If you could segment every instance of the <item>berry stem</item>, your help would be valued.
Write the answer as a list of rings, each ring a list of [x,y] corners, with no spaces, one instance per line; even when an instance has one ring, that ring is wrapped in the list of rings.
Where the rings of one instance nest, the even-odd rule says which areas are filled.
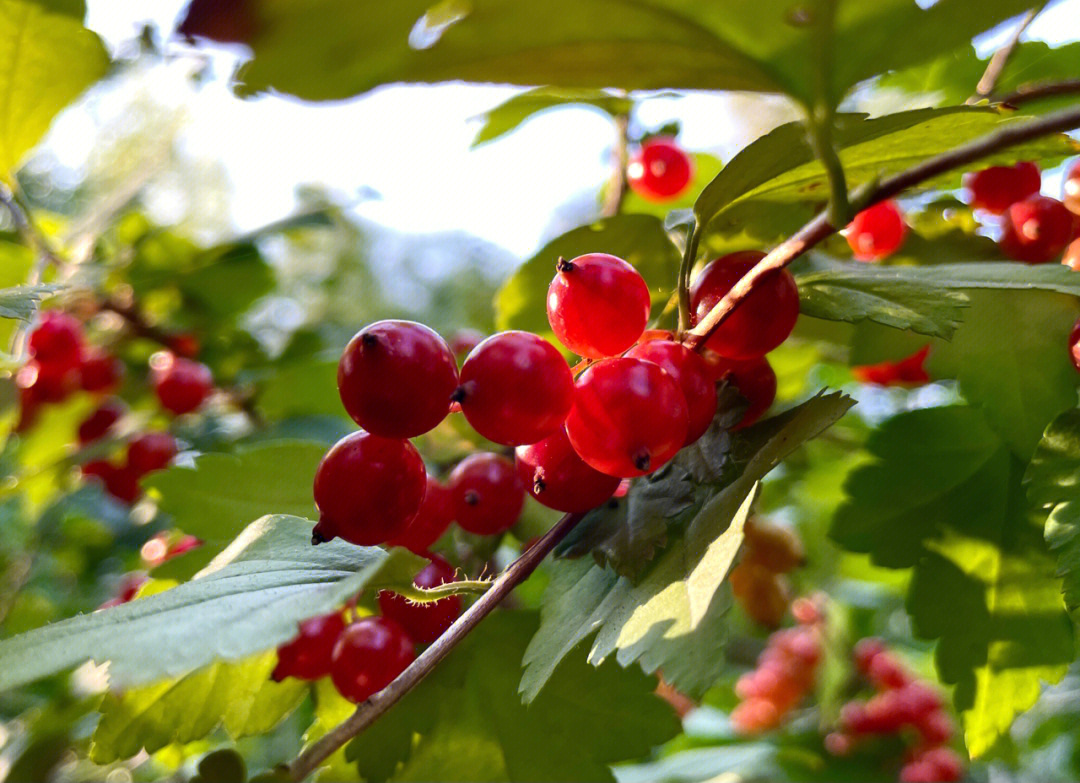
[[[458,618],[455,622],[391,683],[358,706],[352,715],[302,752],[287,767],[292,780],[303,781],[329,756],[372,724],[434,669],[470,631],[478,625],[515,587],[526,579],[546,556],[584,517],[585,513],[572,513],[564,516],[542,537],[515,560],[477,601]]]
[[[1005,107],[1014,108],[1023,103],[1050,97],[1080,93],[1080,79],[1071,79],[1053,82],[1043,82],[1023,85],[1013,92],[995,99],[995,103]]]
[[[1006,43],[997,50],[991,57],[984,72],[976,86],[975,93],[965,102],[970,105],[992,95],[994,89],[1021,36],[1042,9],[1046,5],[1045,1],[1027,11]]]
[[[849,222],[853,213],[848,196],[846,179],[843,167],[833,141],[832,133],[834,121],[834,113],[827,103],[822,103],[807,113],[806,126],[810,145],[815,155],[826,171],[830,192],[828,210],[829,222],[835,226],[844,226]]]
[[[690,283],[691,273],[696,259],[701,233],[696,216],[689,228],[679,273],[678,284],[679,330],[680,334],[689,329],[692,322],[692,317],[690,301]]]
[[[627,172],[629,137],[628,139],[629,113],[621,113],[614,116],[614,121],[616,136],[613,148],[613,165],[612,174],[607,186],[603,205],[601,211],[601,217],[612,217],[619,214],[628,191]]]

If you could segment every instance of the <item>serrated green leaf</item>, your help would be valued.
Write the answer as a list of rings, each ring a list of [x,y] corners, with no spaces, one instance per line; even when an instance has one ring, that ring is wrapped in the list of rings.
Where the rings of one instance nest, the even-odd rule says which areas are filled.
[[[593,107],[611,116],[629,113],[635,103],[631,99],[598,89],[571,89],[552,87],[539,87],[516,95],[481,115],[484,123],[473,140],[472,148],[494,140],[514,130],[532,116],[550,109],[572,105]]]
[[[101,718],[94,733],[90,756],[96,763],[103,764],[132,757],[142,750],[153,753],[172,743],[186,744],[203,738],[222,725],[233,739],[268,732],[296,708],[308,693],[308,683],[291,677],[279,683],[270,680],[270,674],[276,664],[276,654],[271,651],[234,663],[215,663],[180,678],[107,695],[100,706]]]
[[[40,302],[65,287],[58,284],[36,284],[34,285],[22,285],[9,288],[0,289],[0,317],[22,320],[27,321],[31,320]]]

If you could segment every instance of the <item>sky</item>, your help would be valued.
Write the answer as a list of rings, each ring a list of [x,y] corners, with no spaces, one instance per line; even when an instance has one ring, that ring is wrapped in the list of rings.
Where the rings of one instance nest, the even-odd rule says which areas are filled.
[[[508,136],[471,151],[470,144],[481,122],[476,117],[516,93],[518,88],[486,85],[388,86],[351,101],[332,104],[310,104],[276,96],[239,100],[229,90],[230,56],[214,54],[214,80],[194,92],[185,77],[191,63],[176,62],[147,76],[161,100],[186,107],[188,119],[180,141],[194,155],[223,163],[231,188],[230,213],[235,228],[240,234],[290,214],[296,209],[295,188],[300,183],[322,183],[348,200],[358,200],[356,214],[409,233],[461,230],[499,244],[521,258],[529,256],[547,237],[553,211],[567,202],[587,198],[608,178],[613,128],[607,116],[587,108],[566,108],[539,116]],[[730,96],[692,92],[677,98],[654,98],[641,105],[637,116],[643,126],[656,127],[676,117],[683,123],[681,142],[690,149],[714,153],[725,159],[750,140],[742,123],[717,121],[728,113]],[[114,50],[134,37],[144,21],[153,21],[161,31],[170,31],[186,0],[88,0],[87,24]],[[1058,43],[1080,37],[1080,0],[1061,0],[1040,14],[1025,37]],[[92,137],[76,108],[59,119],[46,143],[62,163],[75,166],[88,155]],[[1007,28],[979,43],[989,49],[1009,33]],[[378,198],[358,198],[366,188],[377,192]],[[774,123],[785,119],[778,109]]]

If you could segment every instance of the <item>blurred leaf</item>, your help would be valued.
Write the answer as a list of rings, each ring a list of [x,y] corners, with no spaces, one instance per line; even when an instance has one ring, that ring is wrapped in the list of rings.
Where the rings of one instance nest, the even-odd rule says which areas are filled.
[[[65,286],[56,284],[38,284],[34,285],[23,285],[0,289],[0,317],[28,321],[32,319],[37,308],[41,301]]]
[[[780,770],[776,768],[775,757],[782,750],[769,741],[750,741],[740,743],[690,749],[664,756],[658,760],[634,765],[623,765],[615,768],[614,772],[618,783],[697,783],[704,780],[760,780],[779,779]]]
[[[257,299],[275,290],[275,277],[273,271],[251,243],[225,246],[207,251],[206,255],[214,260],[202,265],[190,273],[177,278],[180,288],[190,305],[204,310],[209,317],[219,319],[244,313]]]
[[[570,105],[591,106],[611,116],[629,113],[635,104],[631,99],[613,94],[604,90],[592,89],[570,89],[551,87],[539,87],[516,95],[481,115],[484,123],[473,140],[472,148],[494,140],[512,131],[532,116],[550,109]]]
[[[338,357],[324,359],[313,358],[280,366],[261,387],[257,400],[260,411],[272,421],[297,416],[334,416],[348,419],[337,389],[337,377]]]
[[[245,783],[247,779],[247,769],[243,758],[235,749],[227,748],[211,752],[199,760],[198,773],[190,783]]]

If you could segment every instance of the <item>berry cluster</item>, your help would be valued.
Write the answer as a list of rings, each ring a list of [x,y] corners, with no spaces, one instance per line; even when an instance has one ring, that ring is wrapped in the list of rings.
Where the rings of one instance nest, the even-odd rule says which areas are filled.
[[[752,517],[745,526],[742,558],[729,577],[733,593],[745,612],[757,623],[770,628],[778,628],[787,612],[789,603],[789,587],[784,575],[803,564],[805,557],[801,540],[788,528]]]

